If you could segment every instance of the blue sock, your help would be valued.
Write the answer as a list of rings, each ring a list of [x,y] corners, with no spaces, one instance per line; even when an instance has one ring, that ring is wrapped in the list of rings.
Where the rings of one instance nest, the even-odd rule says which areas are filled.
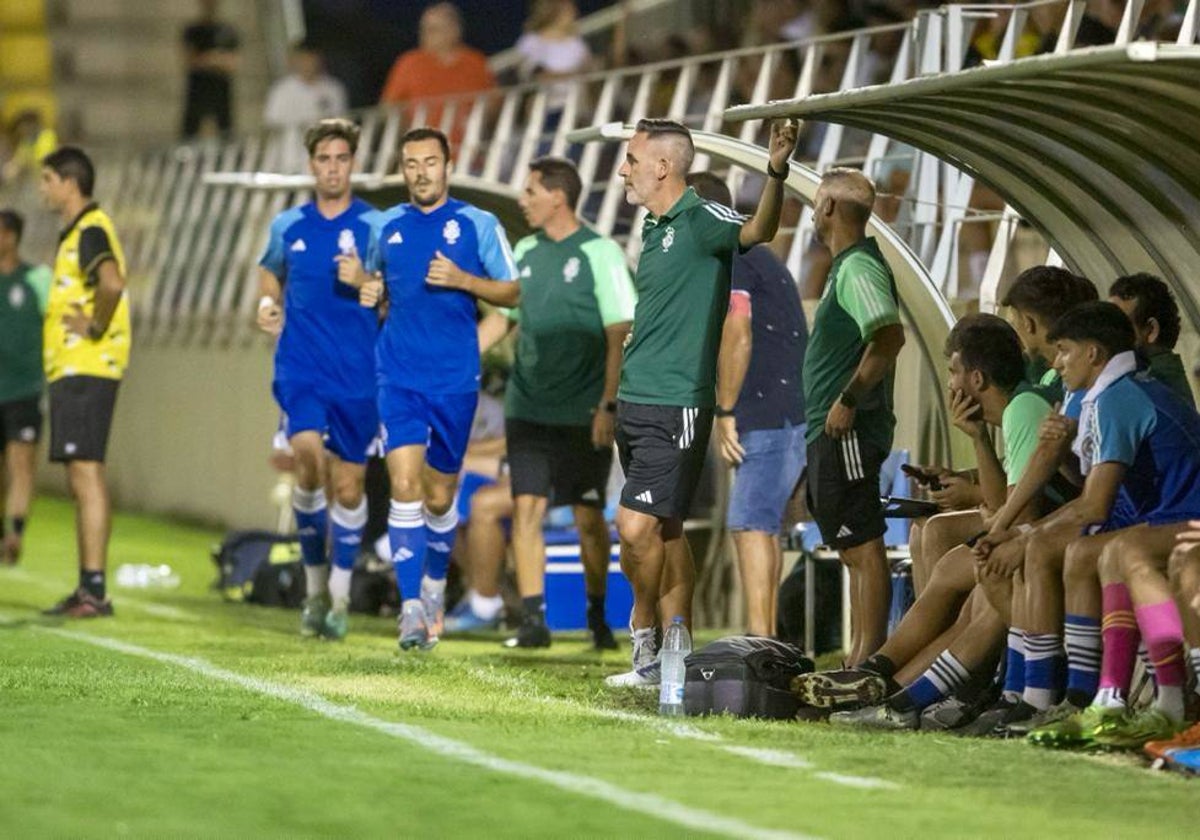
[[[1062,673],[1064,659],[1062,637],[1054,634],[1039,634],[1025,633],[1025,687],[1023,693],[1023,701],[1039,710],[1044,710],[1053,705],[1063,686]]]
[[[327,507],[324,489],[319,487],[310,491],[297,487],[293,487],[293,507],[301,550],[302,560],[305,566],[317,566],[326,564],[326,544],[328,529]]]
[[[943,699],[966,684],[970,676],[969,672],[950,651],[944,651],[931,665],[927,671],[897,696],[893,706],[902,711],[912,709],[921,710]]]
[[[435,514],[423,507],[423,518],[426,528],[425,575],[435,581],[442,581],[446,579],[451,553],[454,546],[459,517],[456,506],[452,506],[449,510],[442,514]]]
[[[1064,636],[1067,659],[1067,698],[1073,705],[1082,708],[1090,704],[1099,687],[1100,669],[1102,653],[1101,628],[1098,619],[1089,616],[1067,615],[1065,619]]]
[[[424,556],[426,551],[426,530],[421,511],[422,502],[399,502],[392,499],[389,510],[388,531],[397,584],[401,601],[419,598]]]
[[[331,524],[332,562],[335,567],[347,570],[353,569],[360,551],[363,532],[367,519],[367,504],[364,498],[356,509],[348,509],[335,502],[330,513]]]
[[[1012,703],[1020,700],[1025,687],[1025,670],[1026,666],[1024,646],[1024,631],[1011,627],[1008,632],[1007,650],[1005,664],[1005,676],[1003,688],[1003,696]]]

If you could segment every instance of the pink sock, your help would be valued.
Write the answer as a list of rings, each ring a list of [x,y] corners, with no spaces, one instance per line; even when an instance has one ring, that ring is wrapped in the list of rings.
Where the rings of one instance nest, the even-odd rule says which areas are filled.
[[[1102,592],[1103,617],[1102,624],[1102,639],[1103,645],[1100,688],[1116,689],[1122,696],[1127,695],[1130,689],[1139,640],[1138,626],[1128,588],[1122,583],[1104,585]]]
[[[1183,658],[1183,631],[1181,618],[1177,606],[1172,599],[1158,603],[1136,608],[1137,623],[1145,640],[1147,649],[1155,668],[1155,679],[1159,686],[1183,686],[1187,675]]]

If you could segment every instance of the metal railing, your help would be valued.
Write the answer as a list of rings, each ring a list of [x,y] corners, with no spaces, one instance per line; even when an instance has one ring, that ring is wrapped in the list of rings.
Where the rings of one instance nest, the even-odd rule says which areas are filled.
[[[1030,16],[1051,14],[1062,18],[1055,50],[1070,50],[1085,6],[1083,0],[1040,0],[1019,5],[969,4],[923,12],[912,22],[820,37],[793,44],[775,44],[583,75],[569,81],[569,95],[560,100],[549,87],[527,84],[469,96],[361,112],[362,136],[358,159],[367,192],[390,183],[398,137],[410,126],[426,124],[432,116],[456,141],[456,172],[506,193],[522,184],[530,161],[540,153],[571,154],[577,158],[586,190],[580,209],[602,231],[627,241],[631,256],[637,251],[636,218],[615,175],[623,153],[616,145],[571,147],[566,136],[574,129],[614,121],[631,122],[645,116],[671,116],[695,128],[761,143],[766,129],[761,122],[725,123],[728,105],[852,89],[873,83],[900,84],[915,77],[964,66],[974,26],[1008,15],[996,61],[1012,61]],[[184,146],[98,161],[98,197],[112,214],[128,251],[133,310],[140,341],[229,342],[249,337],[256,292],[253,269],[273,214],[308,197],[305,188],[254,177],[252,173],[280,171],[284,159],[281,135],[264,133],[220,144]],[[960,297],[959,239],[966,226],[989,225],[986,287],[1000,276],[1018,219],[1010,208],[982,212],[971,207],[975,181],[948,163],[878,135],[867,135],[834,125],[806,125],[798,157],[820,171],[841,163],[861,166],[886,188],[905,182],[892,223],[949,298]],[[48,260],[55,238],[55,221],[38,209],[28,189],[2,198],[27,210],[30,256]],[[804,277],[811,240],[811,214],[805,207],[780,239],[794,275]],[[734,194],[757,195],[753,175],[729,166],[726,174]],[[1142,0],[1130,0],[1116,38],[1129,40],[1142,13]],[[1178,40],[1189,43],[1196,39],[1198,0],[1191,0]],[[245,172],[243,179],[215,179],[217,173]],[[710,165],[701,154],[696,168]]]

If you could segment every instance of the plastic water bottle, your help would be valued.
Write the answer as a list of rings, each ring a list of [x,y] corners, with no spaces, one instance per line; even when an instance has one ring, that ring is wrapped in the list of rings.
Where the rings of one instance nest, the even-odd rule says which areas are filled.
[[[686,673],[685,659],[693,649],[690,634],[681,616],[676,616],[664,634],[663,644],[660,654],[661,671],[659,715],[670,716],[680,716],[684,714],[684,696]]]
[[[180,578],[169,565],[123,564],[116,569],[116,581],[118,586],[124,588],[174,588],[180,585]]]

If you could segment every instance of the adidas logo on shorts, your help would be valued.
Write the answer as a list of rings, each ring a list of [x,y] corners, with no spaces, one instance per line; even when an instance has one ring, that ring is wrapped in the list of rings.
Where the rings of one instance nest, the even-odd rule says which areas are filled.
[[[852,536],[853,534],[852,530],[846,525],[842,525],[837,532],[836,537],[840,539]]]
[[[650,491],[648,490],[636,495],[635,499],[646,504],[653,504],[653,499]]]

